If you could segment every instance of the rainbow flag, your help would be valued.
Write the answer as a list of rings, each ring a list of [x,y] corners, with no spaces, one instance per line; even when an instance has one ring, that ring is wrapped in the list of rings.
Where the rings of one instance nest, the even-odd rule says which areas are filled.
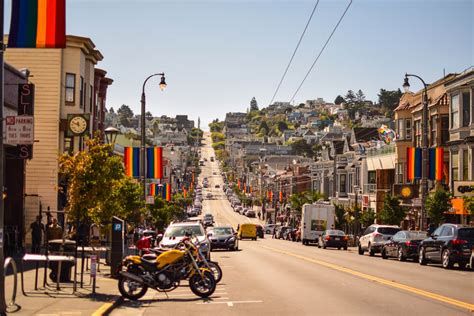
[[[238,181],[238,189],[241,190],[241,182],[239,178]]]
[[[165,195],[166,201],[171,201],[171,184],[167,184],[166,187],[166,197]]]
[[[148,195],[155,196],[158,194],[158,185],[154,183],[151,183],[149,186]]]
[[[66,48],[66,0],[12,0],[12,10],[8,48]]]
[[[422,170],[422,148],[408,147],[407,150],[407,180],[410,181],[414,181],[415,179],[419,179],[421,178]]]
[[[140,148],[136,147],[124,147],[124,159],[125,173],[127,176],[134,177],[139,177],[140,173],[139,169]]]
[[[283,201],[283,192],[281,191],[279,191],[279,200],[281,204]]]
[[[443,160],[444,152],[443,148],[430,148],[429,151],[429,167],[430,165],[429,179],[438,181],[442,181],[443,179]]]
[[[146,175],[147,173],[147,178],[158,179],[162,179],[163,177],[163,166],[162,151],[162,147],[151,147],[146,149],[147,151],[147,168]]]

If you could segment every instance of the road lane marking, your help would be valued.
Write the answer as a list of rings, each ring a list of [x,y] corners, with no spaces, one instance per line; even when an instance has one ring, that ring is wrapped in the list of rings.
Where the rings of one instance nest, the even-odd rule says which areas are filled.
[[[263,301],[261,300],[248,300],[246,301],[238,301],[220,302],[209,302],[195,303],[198,305],[203,305],[220,304],[226,304],[228,305],[229,303],[236,304],[241,304],[258,303],[263,303]]]
[[[474,304],[472,304],[451,298],[438,294],[430,292],[413,287],[403,284],[397,282],[392,280],[388,280],[367,274],[343,267],[338,265],[315,259],[303,256],[282,250],[275,248],[266,246],[262,246],[263,248],[284,254],[326,267],[331,269],[349,274],[356,276],[385,285],[412,293],[445,303],[466,309],[473,313],[474,309]]]
[[[233,307],[233,303],[231,302],[227,302],[227,304],[229,307]]]

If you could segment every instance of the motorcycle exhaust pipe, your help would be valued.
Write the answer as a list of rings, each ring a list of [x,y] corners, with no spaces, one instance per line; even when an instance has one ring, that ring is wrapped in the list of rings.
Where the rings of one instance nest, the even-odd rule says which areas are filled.
[[[143,278],[140,277],[136,275],[126,271],[121,271],[120,274],[122,276],[132,280],[138,282],[142,284],[146,284],[146,283]]]

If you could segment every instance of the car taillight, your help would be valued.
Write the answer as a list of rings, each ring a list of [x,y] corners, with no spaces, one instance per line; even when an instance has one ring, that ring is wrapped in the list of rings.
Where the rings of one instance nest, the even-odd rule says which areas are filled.
[[[412,245],[411,241],[406,241],[405,244],[407,246],[411,246]]]
[[[465,240],[455,239],[450,242],[454,245],[460,245],[467,244],[467,241]]]
[[[349,237],[348,236],[344,236],[343,239],[344,240],[349,240]]]
[[[382,237],[384,235],[377,233],[373,233],[373,237],[376,238]]]
[[[330,236],[326,236],[325,238],[326,240],[330,240],[332,238]]]

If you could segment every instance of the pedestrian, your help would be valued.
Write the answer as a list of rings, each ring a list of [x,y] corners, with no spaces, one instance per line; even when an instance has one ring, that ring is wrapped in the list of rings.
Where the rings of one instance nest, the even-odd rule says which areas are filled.
[[[31,231],[32,243],[32,247],[31,252],[35,254],[37,254],[41,252],[41,248],[42,236],[45,230],[44,226],[41,222],[42,218],[41,216],[37,216],[35,221],[30,225],[29,231]]]
[[[261,219],[261,212],[259,210],[258,214],[258,218]]]
[[[58,222],[56,218],[53,218],[50,225],[48,227],[47,233],[48,241],[56,239],[62,239],[63,233],[62,227],[58,224]]]
[[[428,228],[427,230],[428,236],[431,236],[435,230],[436,228],[436,226],[432,223],[430,223]]]
[[[276,237],[276,224],[273,228],[272,239],[275,239]]]

